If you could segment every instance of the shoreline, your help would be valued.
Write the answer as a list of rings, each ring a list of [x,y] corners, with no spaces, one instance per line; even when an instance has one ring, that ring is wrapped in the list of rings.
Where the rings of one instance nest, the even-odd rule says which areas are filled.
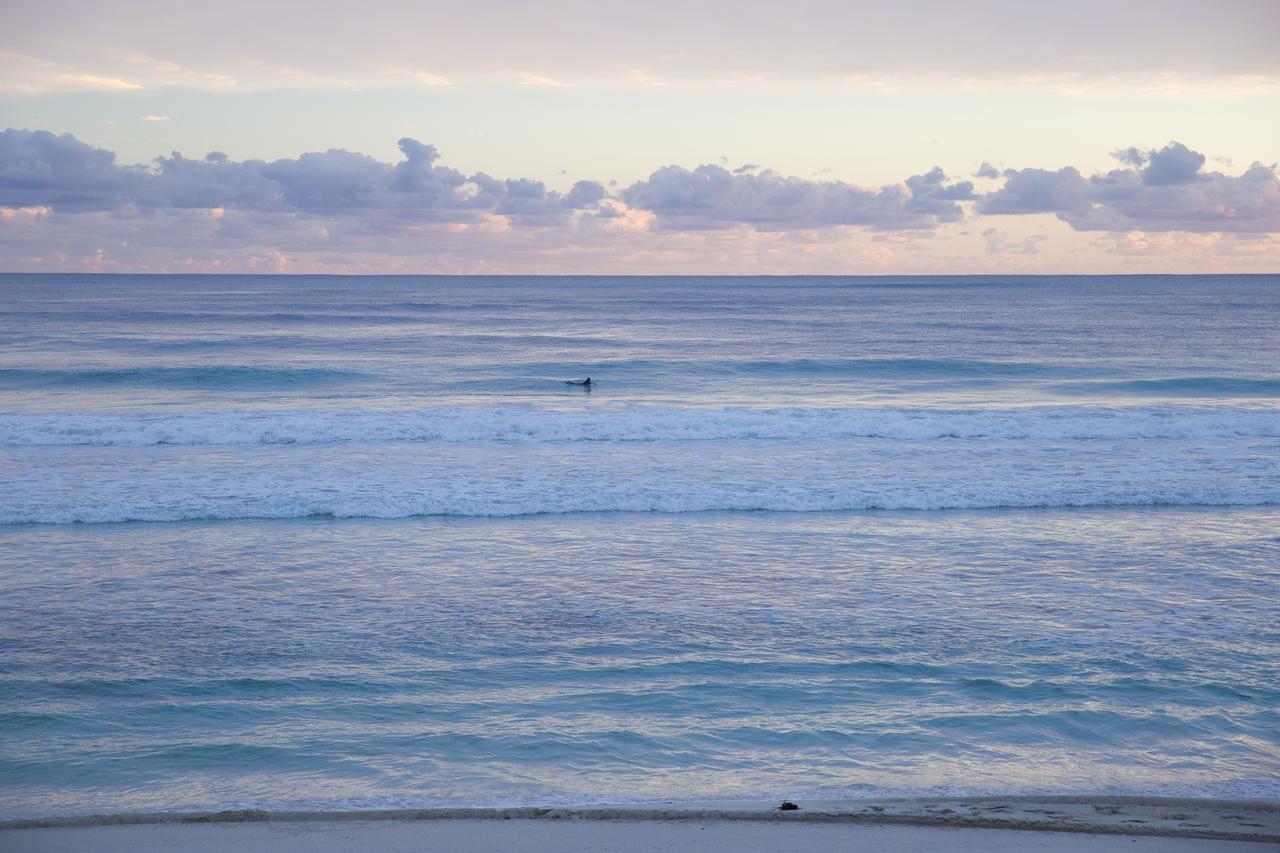
[[[495,824],[510,822],[717,824],[767,823],[836,824],[855,826],[979,830],[1008,830],[1095,835],[1280,843],[1280,800],[1196,799],[1134,796],[1050,796],[801,801],[797,811],[779,811],[773,802],[663,802],[643,804],[493,808],[447,808],[334,811],[269,811],[254,809],[215,811],[127,813],[23,819],[0,821],[0,832],[81,830],[126,827],[185,827],[256,824],[342,824],[449,822]]]

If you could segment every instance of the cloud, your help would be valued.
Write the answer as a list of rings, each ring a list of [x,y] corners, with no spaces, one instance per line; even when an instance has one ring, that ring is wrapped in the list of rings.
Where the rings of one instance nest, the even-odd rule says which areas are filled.
[[[1114,154],[1126,167],[1086,178],[1071,165],[1054,171],[1034,168],[1005,170],[1003,187],[979,199],[975,210],[983,215],[1016,215],[1051,212],[1078,231],[1162,231],[1260,233],[1280,232],[1280,181],[1274,167],[1256,163],[1240,175],[1233,176],[1215,171],[1203,171],[1206,156],[1174,141],[1159,150],[1122,149]]]
[[[65,134],[11,129],[0,132],[0,269],[223,270],[273,269],[286,259],[294,270],[464,272],[838,271],[856,268],[918,272],[972,271],[990,266],[1085,263],[1069,246],[1149,270],[1188,269],[1272,270],[1280,243],[1255,235],[1280,232],[1280,182],[1273,167],[1256,164],[1237,176],[1205,170],[1206,157],[1176,142],[1157,150],[1125,149],[1117,154],[1124,167],[1088,177],[1074,167],[1006,169],[993,193],[982,194],[936,167],[885,186],[868,188],[836,180],[788,176],[772,169],[665,166],[626,187],[586,180],[555,189],[534,178],[465,173],[444,164],[437,148],[407,136],[399,140],[400,157],[390,162],[339,148],[274,160],[235,160],[218,151],[193,159],[174,152],[144,165],[121,164],[114,153]],[[1057,227],[1052,236],[974,222],[976,217],[1047,215],[1034,228]],[[1097,239],[1071,235],[1073,230],[1105,233]]]
[[[126,192],[131,172],[116,165],[114,153],[85,144],[69,134],[57,136],[46,131],[29,131],[9,129],[0,134],[0,206],[13,207],[45,206],[71,210],[106,209],[118,206],[118,201]]]
[[[548,189],[542,182],[523,178],[499,180],[481,172],[470,176],[437,164],[437,149],[407,137],[398,141],[404,160],[392,165],[361,154],[335,148],[271,162],[252,160],[237,162],[216,151],[197,161],[177,153],[156,159],[152,167],[118,165],[112,152],[85,144],[69,134],[10,129],[0,133],[0,207],[28,207],[42,205],[65,211],[108,211],[200,208],[320,216],[367,216],[390,228],[396,223],[478,222],[488,215],[506,216],[516,225],[551,225],[598,204],[607,195],[601,184],[580,180],[566,195]]]
[[[50,92],[75,91],[118,93],[139,91],[147,87],[134,78],[132,67],[123,67],[106,71],[96,67],[92,73],[78,66],[60,63],[0,47],[0,93],[18,93],[26,95]]]
[[[444,76],[426,71],[415,70],[413,71],[405,72],[405,77],[418,85],[429,88],[448,87],[453,85],[453,81]]]
[[[997,192],[986,195],[979,200],[977,208],[980,213],[988,215],[1014,215],[1081,210],[1087,208],[1092,199],[1090,186],[1075,167],[1068,166],[1055,171],[1033,168],[1005,171],[1005,185]]]
[[[1128,259],[1175,259],[1183,263],[1213,259],[1244,259],[1258,261],[1262,270],[1273,270],[1280,261],[1280,241],[1271,235],[1247,235],[1220,233],[1157,232],[1132,231],[1106,234],[1095,239],[1094,245],[1104,251]]]
[[[74,88],[92,90],[119,91],[135,91],[140,90],[144,87],[139,84],[114,77],[82,73],[64,73],[57,76],[59,80],[67,84],[66,88]]]
[[[524,86],[548,88],[572,88],[573,84],[546,76],[527,72],[523,72],[516,75],[515,79],[517,83]]]
[[[1124,164],[1132,167],[1139,168],[1145,163],[1147,154],[1137,147],[1130,147],[1112,152],[1112,156],[1119,161]]]
[[[1139,167],[1143,183],[1149,186],[1165,186],[1191,183],[1196,178],[1198,172],[1206,160],[1205,155],[1191,150],[1182,144],[1175,142],[1158,151],[1152,151],[1138,155],[1137,163],[1131,163],[1135,168]]]
[[[1035,255],[1039,253],[1039,244],[1049,239],[1046,235],[1035,234],[1023,237],[1021,242],[1010,240],[1008,232],[995,228],[989,228],[982,231],[986,253],[995,254]]]
[[[605,198],[606,192],[603,186],[597,182],[589,181],[578,181],[573,186],[570,192],[564,199],[565,206],[571,209],[583,209],[593,207]]]
[[[985,160],[980,165],[974,174],[974,177],[987,178],[995,179],[1000,177],[1001,173],[995,166]]]
[[[657,227],[672,230],[702,230],[749,226],[765,231],[843,226],[859,226],[880,230],[932,229],[942,222],[958,221],[964,213],[957,202],[974,198],[971,182],[950,183],[940,168],[908,178],[904,183],[869,190],[838,181],[818,181],[785,176],[771,169],[757,172],[730,171],[719,165],[705,164],[691,170],[678,166],[666,166],[620,192],[620,198],[630,206],[655,213]]]
[[[1223,7],[1198,0],[1078,0],[1070,4],[1029,4],[1024,0],[985,0],[981,3],[851,3],[846,0],[805,0],[791,4],[752,5],[750,15],[730,0],[653,0],[645,4],[575,0],[547,0],[541,3],[481,2],[441,4],[409,0],[382,0],[372,15],[368,6],[307,0],[222,0],[218,3],[170,3],[157,15],[157,4],[144,0],[87,3],[82,0],[5,0],[3,18],[10,41],[51,60],[86,63],[85,71],[131,81],[120,53],[161,57],[141,81],[149,89],[162,85],[213,87],[217,82],[160,67],[170,56],[208,75],[220,74],[250,88],[324,84],[336,76],[362,86],[405,81],[399,72],[431,57],[429,73],[463,81],[531,70],[548,79],[588,82],[747,80],[858,81],[1040,79],[1052,90],[1074,85],[1115,88],[1117,78],[1141,77],[1167,87],[1244,77],[1274,84],[1280,70],[1275,41],[1280,12],[1274,0],[1237,0]],[[299,73],[278,75],[269,70],[282,67]]]

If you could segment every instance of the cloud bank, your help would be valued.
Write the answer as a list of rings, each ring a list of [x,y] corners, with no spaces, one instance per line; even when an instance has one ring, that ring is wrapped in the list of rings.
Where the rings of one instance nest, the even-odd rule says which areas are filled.
[[[247,268],[250,259],[305,259],[335,269],[357,265],[373,270],[524,270],[550,258],[588,259],[597,266],[641,272],[662,266],[697,266],[704,256],[728,262],[749,247],[785,270],[789,257],[839,257],[839,248],[857,241],[873,260],[923,253],[954,235],[979,234],[974,253],[992,258],[1040,258],[1053,242],[1045,235],[1012,234],[985,224],[961,231],[988,217],[1056,217],[1075,231],[1111,234],[1108,252],[1129,257],[1212,245],[1243,257],[1253,236],[1280,233],[1280,182],[1274,166],[1255,163],[1236,176],[1206,169],[1207,157],[1176,142],[1159,149],[1126,148],[1115,152],[1120,168],[1086,177],[1074,166],[997,170],[985,163],[975,168],[995,188],[980,193],[970,180],[952,180],[937,166],[881,188],[790,176],[757,166],[663,166],[639,182],[611,191],[598,181],[579,181],[560,191],[532,178],[496,178],[484,172],[466,174],[443,164],[435,147],[407,137],[398,141],[402,158],[393,164],[339,148],[271,161],[233,160],[217,152],[192,160],[176,152],[145,165],[119,164],[114,153],[65,134],[13,129],[0,132],[0,269],[104,268],[127,270]],[[1158,234],[1234,235],[1231,241],[1154,240]]]
[[[1115,153],[1125,167],[1087,178],[1071,165],[1054,171],[1034,168],[1005,170],[1003,187],[977,200],[976,213],[987,215],[1013,215],[1051,213],[1079,231],[1167,231],[1253,233],[1280,232],[1280,184],[1275,167],[1256,162],[1238,177],[1203,169],[1206,156],[1175,142],[1161,149],[1144,151],[1129,147]]]
[[[956,202],[974,199],[972,182],[947,183],[945,173],[937,167],[924,174],[911,176],[899,185],[870,190],[835,181],[816,181],[784,176],[770,169],[755,173],[739,169],[732,172],[718,165],[703,165],[691,170],[676,166],[666,166],[624,190],[620,198],[630,206],[654,213],[658,227],[671,230],[696,230],[748,225],[764,230],[810,229],[844,225],[883,230],[934,229],[939,223],[959,221],[964,212]]]
[[[480,172],[469,176],[435,163],[440,158],[435,148],[406,137],[398,142],[405,159],[395,164],[383,163],[365,155],[337,149],[273,161],[233,161],[216,151],[197,161],[177,153],[156,159],[152,167],[119,165],[113,152],[86,144],[69,134],[9,129],[0,134],[0,205],[10,207],[46,207],[65,212],[184,209],[212,209],[321,216],[380,215],[406,222],[471,223],[492,214],[507,217],[517,224],[560,225],[575,211],[596,206],[606,193],[599,183],[579,182],[566,195],[548,189],[542,182],[526,179],[498,180]]]

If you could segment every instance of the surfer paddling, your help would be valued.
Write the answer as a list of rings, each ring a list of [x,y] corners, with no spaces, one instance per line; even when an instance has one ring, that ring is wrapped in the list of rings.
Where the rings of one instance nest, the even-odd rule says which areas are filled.
[[[565,381],[565,384],[577,386],[588,387],[588,388],[592,386],[592,381],[590,377],[583,380],[569,380]]]

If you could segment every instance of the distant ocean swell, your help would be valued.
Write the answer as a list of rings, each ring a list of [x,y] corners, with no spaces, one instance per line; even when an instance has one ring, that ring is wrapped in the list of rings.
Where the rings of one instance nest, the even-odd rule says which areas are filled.
[[[893,378],[1034,377],[1077,377],[1093,374],[1059,364],[1033,362],[920,358],[765,359],[726,358],[596,359],[581,363],[582,367],[614,376],[649,376],[670,371],[693,372],[704,376],[755,375],[765,376],[788,375],[884,376]],[[358,372],[314,367],[276,368],[244,365],[212,364],[205,366],[156,366],[64,368],[0,368],[0,388],[127,386],[148,387],[241,387],[308,382],[339,381],[361,377]],[[539,336],[451,335],[434,339],[429,347],[418,341],[414,351],[429,355],[442,344],[526,344],[531,340],[562,345],[584,342],[580,339]],[[242,342],[278,346],[309,343],[279,336],[274,339],[257,336]],[[536,373],[565,369],[564,362],[528,361],[523,366]],[[196,339],[177,342],[186,350],[209,346],[211,342]],[[161,352],[174,348],[174,341],[160,343]],[[140,345],[127,339],[120,342],[132,348]],[[318,345],[323,349],[333,345],[323,341]],[[591,340],[592,346],[611,343]],[[226,348],[214,340],[214,349]],[[406,349],[416,342],[405,340]]]
[[[1239,397],[1265,399],[1280,397],[1280,380],[1272,376],[1187,375],[1146,379],[1113,379],[1108,370],[1095,366],[1085,368],[1062,363],[914,358],[793,359],[596,359],[567,363],[537,361],[520,363],[526,378],[545,390],[555,388],[555,377],[568,370],[631,383],[676,376],[689,380],[746,379],[773,382],[789,378],[883,381],[977,383],[1021,381],[1055,382],[1047,387],[1056,394],[1073,397],[1083,395],[1191,398]],[[274,389],[342,387],[355,383],[378,383],[378,374],[322,367],[272,367],[212,364],[205,366],[145,366],[66,369],[0,368],[0,389],[21,391],[95,389],[270,390]],[[327,341],[298,341],[285,337],[257,336],[243,341],[180,340],[146,344],[156,352],[206,349],[220,352],[242,345],[327,353],[333,344]],[[436,356],[464,353],[474,344],[465,336],[453,336],[435,341]],[[487,336],[486,343],[516,347],[523,338]],[[437,364],[427,364],[421,374],[439,379],[448,373]],[[557,339],[560,347],[582,342],[571,339]],[[410,350],[422,344],[405,340],[401,345]],[[127,339],[120,343],[130,349],[141,345]],[[513,377],[502,379],[509,387]]]
[[[670,408],[637,406],[615,409],[564,411],[526,407],[451,406],[402,411],[236,411],[166,414],[56,414],[0,413],[0,447],[68,446],[129,447],[161,446],[302,445],[360,442],[506,442],[529,443],[588,442],[675,442],[753,439],[774,441],[851,438],[879,438],[899,440],[991,439],[1061,441],[1280,438],[1280,409],[1242,406],[1155,406],[1115,407],[1066,405],[1028,408],[947,410],[924,408]]]
[[[648,499],[637,496],[597,499],[567,499],[483,505],[463,500],[453,503],[390,497],[360,501],[354,499],[294,497],[271,502],[240,503],[217,506],[67,507],[36,513],[0,511],[0,524],[106,524],[135,522],[226,521],[306,519],[402,519],[436,517],[503,518],[524,516],[616,512],[661,513],[725,512],[823,512],[924,511],[1002,509],[1073,509],[1176,506],[1198,507],[1280,506],[1280,497],[1273,496],[1268,500],[1188,493],[1178,496],[1144,495],[1053,500],[1052,496],[1020,502],[1016,498],[962,499],[950,501],[944,498],[901,499],[865,497],[778,496],[754,499],[726,497],[701,501],[694,498],[672,499]]]
[[[309,445],[93,447],[29,447],[0,449],[0,468],[22,473],[0,484],[0,523],[48,523],[249,519],[450,516],[490,517],[609,512],[684,513],[711,511],[833,512],[837,511],[1154,506],[1280,506],[1280,438],[1250,437],[1233,440],[1075,440],[933,439],[921,441],[861,437],[770,442],[748,439],[686,442],[518,443],[391,442]]]
[[[1101,381],[1062,383],[1053,386],[1053,390],[1063,395],[1096,395],[1182,397],[1230,397],[1261,398],[1280,397],[1280,380],[1246,377],[1183,376],[1170,378],[1115,381]]]
[[[83,369],[38,369],[18,368],[0,369],[0,390],[47,390],[93,388],[249,389],[282,389],[319,386],[362,379],[364,375],[356,371],[319,368],[302,368],[284,369],[231,366],[210,366],[206,367],[150,367]]]

